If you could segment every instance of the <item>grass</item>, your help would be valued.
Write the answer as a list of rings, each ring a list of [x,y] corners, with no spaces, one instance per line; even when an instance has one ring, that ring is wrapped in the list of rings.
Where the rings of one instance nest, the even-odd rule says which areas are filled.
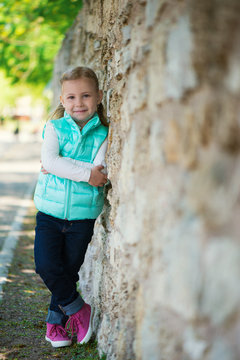
[[[48,305],[50,298],[50,294],[41,280],[34,270],[34,261],[33,250],[35,219],[35,208],[31,208],[24,221],[22,234],[19,239],[12,264],[9,270],[8,280],[3,289],[4,293],[2,301],[0,303],[0,360],[10,359],[14,360],[25,359],[37,360],[50,359],[64,359],[73,360],[77,359],[88,360],[99,360],[96,341],[92,338],[87,344],[79,345],[73,342],[72,346],[63,348],[53,348],[50,343],[45,341],[46,326],[45,321]],[[104,356],[101,360],[106,359]]]

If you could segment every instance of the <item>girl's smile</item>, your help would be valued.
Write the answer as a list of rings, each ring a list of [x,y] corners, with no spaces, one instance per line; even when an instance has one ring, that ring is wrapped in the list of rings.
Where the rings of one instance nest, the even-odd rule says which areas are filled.
[[[62,95],[59,97],[67,113],[77,122],[84,126],[92,117],[97,110],[97,105],[101,103],[102,97],[102,91],[97,91],[96,87],[93,80],[86,78],[79,78],[81,79],[63,81],[62,90]]]

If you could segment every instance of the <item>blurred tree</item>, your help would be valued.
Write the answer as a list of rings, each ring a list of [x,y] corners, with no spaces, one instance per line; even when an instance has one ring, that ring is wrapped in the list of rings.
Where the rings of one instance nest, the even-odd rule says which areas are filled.
[[[43,85],[47,83],[51,78],[53,66],[53,61],[56,54],[67,29],[71,26],[82,5],[82,0],[2,0],[0,3],[0,67],[4,70],[7,77],[11,79],[12,84],[19,83],[23,83]]]

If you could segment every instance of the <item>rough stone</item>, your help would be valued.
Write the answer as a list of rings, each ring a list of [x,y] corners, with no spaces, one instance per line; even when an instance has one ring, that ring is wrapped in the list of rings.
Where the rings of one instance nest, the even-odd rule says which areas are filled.
[[[240,301],[240,288],[236,285],[235,280],[240,274],[240,246],[231,242],[231,239],[225,238],[220,237],[212,239],[206,250],[203,273],[204,281],[201,302],[201,309],[202,313],[212,319],[212,324],[219,325],[229,318],[235,312],[239,305]]]
[[[204,355],[205,352],[208,347],[208,343],[199,338],[194,332],[193,328],[190,327],[185,329],[184,334],[184,342],[183,346],[186,353],[187,354],[188,354],[191,359],[195,360],[199,360],[203,359]]]
[[[234,355],[232,350],[230,346],[223,340],[225,339],[216,339],[210,352],[208,358],[207,356],[207,360],[237,360],[238,358]]]
[[[130,41],[131,37],[131,26],[129,25],[127,25],[123,27],[122,30],[123,39],[122,41],[123,45],[125,45]]]
[[[107,354],[107,360],[236,360],[240,358],[239,336],[240,332],[239,291],[240,263],[240,156],[240,103],[239,82],[240,22],[239,18],[240,4],[239,0],[202,0],[197,2],[193,0],[174,1],[168,0],[108,0],[96,2],[86,1],[73,26],[67,34],[55,63],[53,85],[57,99],[59,77],[69,66],[84,65],[94,68],[104,92],[104,105],[110,120],[108,153],[106,157],[110,182],[107,186],[104,209],[96,222],[94,235],[85,257],[85,261],[80,273],[80,286],[84,299],[93,306],[95,314],[93,321],[100,354]]]
[[[192,37],[189,18],[186,15],[179,18],[177,23],[170,32],[167,42],[166,54],[167,58],[166,69],[166,75],[165,82],[166,92],[168,96],[173,98],[178,99],[183,96],[186,90],[194,88],[197,84],[197,80],[195,72],[193,68],[191,54],[193,47]]]

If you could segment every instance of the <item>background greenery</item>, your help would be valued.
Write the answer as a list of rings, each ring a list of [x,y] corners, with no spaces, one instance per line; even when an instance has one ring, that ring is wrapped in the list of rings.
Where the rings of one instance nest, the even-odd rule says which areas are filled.
[[[81,7],[83,1],[75,0],[6,0],[0,2],[0,66],[5,72],[7,77],[11,79],[12,83],[23,82],[32,84],[39,83],[46,84],[51,77],[53,66],[53,61],[56,54],[67,29],[71,26]]]
[[[54,63],[54,59],[60,47],[66,32],[72,24],[78,13],[82,5],[82,0],[0,0],[0,86],[5,89],[4,99],[1,99],[1,103],[12,103],[17,95],[31,92],[32,96],[38,96],[49,82],[51,78]]]

